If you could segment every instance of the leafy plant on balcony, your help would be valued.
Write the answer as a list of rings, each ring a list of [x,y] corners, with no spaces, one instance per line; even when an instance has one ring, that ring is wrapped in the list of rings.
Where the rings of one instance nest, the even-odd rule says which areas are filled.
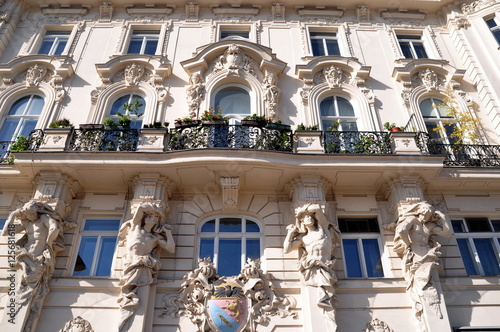
[[[49,128],[74,128],[74,126],[70,121],[70,120],[66,118],[62,118],[64,119],[57,120],[49,124]]]
[[[217,106],[217,110],[213,110],[215,109],[212,107],[208,108],[210,109],[206,111],[205,110],[201,117],[201,120],[204,121],[226,121],[230,118],[222,116],[222,111],[220,108],[220,106]]]
[[[192,115],[188,115],[180,118],[178,118],[174,121],[178,124],[184,123],[188,123],[193,122],[199,120],[196,118],[196,114],[190,114]]]
[[[250,115],[249,115],[243,118],[243,120],[251,120],[261,122],[259,121],[265,122],[268,120],[264,117],[266,116],[261,116],[254,114]]]
[[[480,119],[468,110],[464,110],[458,106],[452,89],[448,88],[444,93],[446,97],[444,98],[443,103],[447,111],[446,115],[448,118],[444,120],[433,130],[440,133],[447,132],[445,128],[451,128],[452,130],[450,136],[455,139],[453,144],[465,144],[470,143],[475,144],[480,141]],[[473,103],[470,109],[477,110],[478,106],[476,103]],[[434,109],[438,106],[432,105]]]
[[[151,124],[146,124],[145,123],[144,128],[159,129],[164,128],[168,128],[169,124],[169,122],[164,122],[162,125],[162,123],[157,121]]]
[[[124,103],[122,110],[126,112],[123,113],[119,112],[116,113],[118,117],[117,121],[111,118],[104,119],[103,124],[107,126],[115,126],[117,125],[125,127],[129,127],[132,121],[131,115],[135,115],[138,119],[144,114],[139,109],[144,105],[136,98],[133,102],[129,103]]]
[[[297,125],[296,130],[299,131],[314,131],[319,130],[319,126],[318,125],[306,126],[305,125],[301,123],[302,124]]]

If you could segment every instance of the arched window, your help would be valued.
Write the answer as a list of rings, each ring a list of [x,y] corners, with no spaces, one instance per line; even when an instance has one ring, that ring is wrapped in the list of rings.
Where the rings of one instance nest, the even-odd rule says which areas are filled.
[[[358,129],[357,122],[356,124],[357,119],[355,115],[354,109],[350,102],[346,99],[342,97],[338,96],[330,96],[320,101],[320,114],[322,129],[327,130],[332,127],[332,122],[340,123],[337,130],[344,131],[357,131]]]
[[[261,255],[261,241],[262,235],[260,226],[254,221],[245,217],[217,217],[206,221],[201,225],[199,234],[200,238],[199,247],[199,258],[203,258],[210,257],[217,269],[218,274],[222,276],[232,276],[237,275],[241,272],[241,268],[248,258],[255,259],[260,259]]]
[[[118,114],[122,114],[122,116],[129,116],[131,120],[130,128],[137,129],[141,129],[142,125],[142,115],[144,115],[145,106],[146,104],[144,98],[136,94],[128,94],[118,98],[113,104],[110,111],[110,118],[114,119],[116,123],[121,116]],[[128,109],[123,105],[131,103],[132,107]],[[137,109],[133,108],[134,103],[138,105]]]
[[[454,130],[455,124],[450,122],[451,117],[448,114],[448,108],[444,102],[437,98],[431,97],[421,101],[419,105],[422,116],[423,116],[428,133],[432,139],[438,140],[445,144],[452,144],[456,142],[456,138],[452,137],[451,135]]]
[[[250,96],[248,91],[240,87],[233,86],[224,88],[217,92],[214,99],[214,109],[220,108],[224,116],[230,116],[239,118],[251,114],[251,105]]]
[[[40,96],[32,94],[21,98],[14,102],[7,113],[3,118],[0,129],[0,141],[14,141],[16,137],[21,136],[27,137],[35,128],[44,105],[44,99]]]

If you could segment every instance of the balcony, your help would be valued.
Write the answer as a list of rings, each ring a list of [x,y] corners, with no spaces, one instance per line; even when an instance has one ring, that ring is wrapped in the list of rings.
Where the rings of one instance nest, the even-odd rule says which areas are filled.
[[[87,129],[56,129],[36,130],[31,133],[23,149],[16,151],[42,151],[93,152],[102,153],[143,151],[148,152],[169,152],[198,149],[241,149],[275,151],[291,153],[310,153],[332,155],[393,155],[402,154],[425,155],[445,155],[444,167],[500,167],[500,146],[488,145],[440,144],[430,141],[427,133],[350,132],[332,131],[292,131],[288,129],[279,129],[256,126],[228,125],[200,125],[195,126],[172,129],[144,129],[139,131],[135,129],[105,129],[100,127]],[[0,142],[0,163],[13,163],[13,158],[9,149],[13,142]],[[307,150],[316,143],[316,149]],[[412,150],[407,150],[408,146],[413,146]],[[301,138],[304,144],[300,147]]]

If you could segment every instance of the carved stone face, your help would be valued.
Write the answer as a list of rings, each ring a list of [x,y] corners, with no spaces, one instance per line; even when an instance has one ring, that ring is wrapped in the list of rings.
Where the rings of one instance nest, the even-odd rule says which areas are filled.
[[[156,224],[159,220],[159,216],[158,215],[154,213],[151,213],[146,215],[144,220],[146,225],[152,225]]]
[[[306,214],[303,218],[303,224],[306,226],[314,226],[315,220],[312,215],[308,214]]]

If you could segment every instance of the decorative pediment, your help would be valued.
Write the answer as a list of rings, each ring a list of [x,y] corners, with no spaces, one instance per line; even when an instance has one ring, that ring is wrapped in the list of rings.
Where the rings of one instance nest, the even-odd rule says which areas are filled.
[[[326,82],[331,88],[335,87],[339,87],[343,84],[349,84],[355,86],[364,85],[365,81],[369,75],[371,67],[365,66],[355,59],[336,56],[328,56],[314,59],[305,65],[298,65],[296,68],[296,75],[307,84],[311,84],[318,85]]]
[[[104,64],[96,64],[97,71],[103,83],[106,84],[124,80],[127,85],[136,85],[141,81],[155,83],[161,83],[171,74],[171,65],[164,62],[154,57],[143,55],[127,55],[116,57]]]
[[[403,67],[396,67],[393,72],[393,76],[397,81],[402,83],[407,88],[414,88],[418,86],[422,86],[429,90],[438,89],[450,85],[455,88],[458,88],[465,74],[465,70],[460,70],[448,64],[448,62],[443,60],[419,59],[410,62]]]
[[[257,75],[257,71],[263,74],[266,71],[278,74],[282,72],[287,64],[277,59],[270,49],[261,45],[245,41],[226,40],[198,48],[193,58],[180,63],[189,75],[197,72],[205,76],[215,72],[225,71],[234,73],[243,70],[253,75]]]
[[[74,72],[73,66],[65,61],[66,57],[59,57],[43,55],[30,55],[32,56],[21,57],[17,58],[6,64],[0,64],[0,76],[4,85],[9,85],[14,83],[25,82],[28,87],[38,86],[42,82],[50,83],[55,86],[61,85],[65,79],[72,76]]]

